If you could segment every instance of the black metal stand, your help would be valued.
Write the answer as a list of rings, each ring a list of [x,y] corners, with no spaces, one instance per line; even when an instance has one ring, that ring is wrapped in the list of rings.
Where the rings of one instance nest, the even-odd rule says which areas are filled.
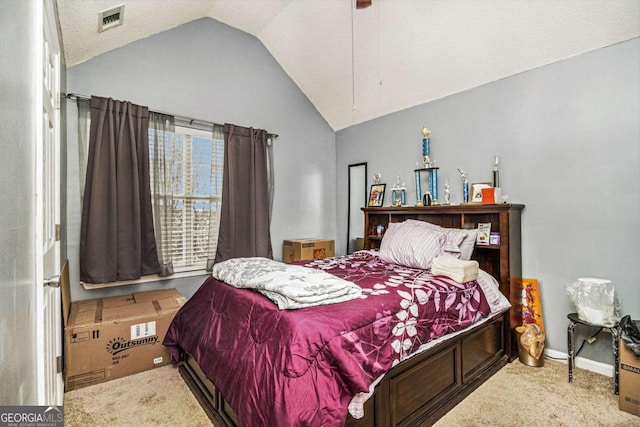
[[[573,371],[575,367],[574,340],[574,330],[576,325],[579,324],[594,328],[601,328],[603,331],[611,333],[612,337],[612,344],[614,356],[614,392],[617,396],[619,393],[619,345],[620,329],[618,323],[611,325],[602,325],[590,323],[579,318],[577,313],[571,313],[567,315],[570,322],[568,329],[568,380],[570,384],[573,380]]]

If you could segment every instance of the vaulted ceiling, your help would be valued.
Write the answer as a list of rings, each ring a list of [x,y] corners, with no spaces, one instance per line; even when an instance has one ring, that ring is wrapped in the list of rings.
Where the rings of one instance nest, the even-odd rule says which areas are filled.
[[[72,66],[129,43],[203,17],[210,17],[251,34],[259,39],[335,130],[346,127],[564,59],[640,36],[640,0],[373,0],[371,7],[355,9],[355,0],[57,0],[67,66]],[[125,4],[123,24],[103,32],[98,32],[98,13],[121,4]]]

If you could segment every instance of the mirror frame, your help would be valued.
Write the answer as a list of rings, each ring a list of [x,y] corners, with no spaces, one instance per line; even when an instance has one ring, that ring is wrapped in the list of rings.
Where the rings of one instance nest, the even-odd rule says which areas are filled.
[[[364,204],[362,206],[358,206],[357,209],[366,206],[367,196],[367,162],[348,164],[348,196],[347,204],[348,208],[347,217],[347,237],[346,254],[349,255],[354,251],[350,251],[351,229],[350,225],[351,219],[351,214],[352,208],[357,208],[351,206],[351,201],[352,191],[362,191]],[[355,172],[355,168],[364,167],[364,180],[362,189],[353,188],[352,179],[352,168]],[[362,224],[363,232],[364,230],[364,224]]]

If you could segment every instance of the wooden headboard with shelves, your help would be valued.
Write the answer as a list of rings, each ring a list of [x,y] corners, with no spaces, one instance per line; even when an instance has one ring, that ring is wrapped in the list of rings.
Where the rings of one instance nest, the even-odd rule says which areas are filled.
[[[510,313],[505,314],[505,324],[510,332],[504,334],[507,341],[505,347],[511,361],[517,356],[517,346],[513,338],[513,329],[521,323],[518,319],[521,315],[519,311],[522,276],[521,247],[521,215],[524,205],[518,204],[463,204],[420,207],[363,207],[365,223],[364,249],[379,249],[383,236],[377,234],[377,229],[381,224],[385,231],[390,223],[400,222],[410,219],[423,221],[449,228],[475,229],[479,223],[491,223],[491,231],[500,232],[500,245],[476,245],[472,258],[478,261],[481,268],[496,278],[500,285],[501,292],[508,297],[513,306]]]

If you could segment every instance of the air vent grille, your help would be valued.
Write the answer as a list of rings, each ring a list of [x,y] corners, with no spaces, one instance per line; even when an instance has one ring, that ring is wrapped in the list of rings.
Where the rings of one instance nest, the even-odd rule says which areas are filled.
[[[99,21],[98,32],[102,32],[104,31],[120,25],[123,23],[124,13],[124,4],[99,12]]]

